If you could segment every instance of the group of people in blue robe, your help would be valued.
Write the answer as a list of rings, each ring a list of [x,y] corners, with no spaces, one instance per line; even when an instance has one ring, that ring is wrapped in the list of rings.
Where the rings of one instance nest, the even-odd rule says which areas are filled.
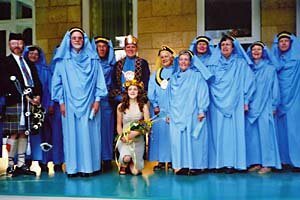
[[[164,56],[161,52],[169,52],[169,56],[173,55],[171,48],[164,46],[159,50],[160,64],[156,72],[151,76],[148,93],[153,115],[157,114],[161,110],[167,117],[167,122],[161,122],[153,124],[152,133],[149,138],[149,159],[158,161],[158,165],[154,166],[154,170],[166,169],[165,162],[175,170],[175,174],[182,175],[196,175],[208,171],[231,173],[247,170],[251,172],[255,171],[262,174],[287,168],[296,172],[300,172],[299,163],[300,156],[295,152],[299,152],[299,133],[296,120],[296,113],[299,113],[299,72],[299,48],[300,41],[291,33],[284,31],[275,36],[272,52],[262,41],[253,42],[245,52],[238,40],[228,35],[224,35],[217,46],[213,46],[210,38],[206,36],[198,36],[192,41],[189,51],[180,52],[176,58],[172,58],[171,64],[163,64]],[[189,61],[187,69],[181,61],[185,55]]]
[[[148,161],[158,161],[153,170],[174,170],[176,175],[197,175],[207,171],[233,173],[246,170],[263,174],[275,170],[288,168],[296,172],[300,171],[300,147],[299,126],[295,119],[300,112],[300,67],[300,41],[291,33],[284,31],[276,36],[271,50],[261,41],[253,42],[246,52],[238,40],[228,35],[223,36],[217,46],[213,46],[211,38],[204,36],[198,36],[191,43],[189,50],[182,50],[178,54],[166,44],[158,51],[155,71],[151,75],[147,60],[137,56],[138,42],[136,37],[130,35],[125,38],[125,58],[116,61],[112,42],[109,38],[97,36],[90,42],[86,33],[81,28],[75,27],[68,30],[53,56],[50,67],[46,63],[43,51],[37,45],[24,48],[23,56],[35,65],[42,89],[41,104],[46,110],[44,123],[39,135],[29,135],[30,153],[27,160],[38,160],[42,171],[48,172],[47,162],[53,161],[55,171],[62,171],[63,162],[68,177],[88,177],[112,169],[112,161],[115,157],[113,144],[117,126],[116,115],[118,107],[128,93],[124,83],[132,81],[144,85],[139,93],[143,105],[150,105],[150,116],[154,118],[151,131],[148,136]],[[126,116],[126,109],[133,111],[129,104],[120,116]],[[126,162],[120,157],[120,163],[124,164],[132,162],[132,157]],[[127,174],[127,170],[121,167],[119,174]],[[144,166],[141,153],[138,166]],[[145,152],[146,147],[139,146],[139,152]],[[143,167],[139,167],[135,175],[139,175]],[[121,155],[128,156],[118,147]],[[6,105],[3,97],[0,105]],[[125,119],[124,119],[119,119],[119,126]]]

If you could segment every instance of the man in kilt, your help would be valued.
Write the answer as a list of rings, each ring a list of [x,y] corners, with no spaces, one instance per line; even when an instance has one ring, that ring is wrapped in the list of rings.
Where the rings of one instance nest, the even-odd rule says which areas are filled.
[[[40,98],[42,91],[41,86],[36,69],[33,63],[23,58],[22,55],[24,48],[24,40],[21,34],[10,33],[9,38],[9,47],[12,53],[4,59],[2,70],[4,74],[1,74],[1,83],[3,83],[1,90],[5,97],[6,106],[5,111],[4,123],[3,125],[4,131],[9,137],[7,141],[8,159],[7,175],[11,176],[24,175],[36,175],[36,173],[30,170],[28,166],[25,163],[25,157],[28,141],[28,137],[25,133],[29,125],[27,120],[25,120],[25,115],[28,110],[27,103],[28,100],[25,95],[22,95],[24,90],[31,90],[31,104],[37,105],[40,104]],[[15,157],[17,157],[17,166],[14,168]]]

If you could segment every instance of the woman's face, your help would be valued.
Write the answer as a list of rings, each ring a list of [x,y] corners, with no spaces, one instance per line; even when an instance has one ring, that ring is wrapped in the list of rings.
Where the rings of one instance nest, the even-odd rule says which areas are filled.
[[[128,91],[128,95],[130,99],[134,99],[137,98],[138,94],[138,87],[134,85],[130,86],[129,85]]]
[[[197,43],[197,53],[200,54],[205,54],[207,52],[208,46],[206,42],[200,41]]]
[[[221,52],[223,56],[227,58],[231,56],[233,49],[233,44],[232,40],[228,39],[224,40],[226,41],[221,42]]]
[[[172,65],[173,61],[173,58],[169,52],[165,51],[161,51],[160,53],[160,57],[161,61],[163,67],[166,67]]]
[[[30,51],[28,53],[28,58],[31,62],[36,63],[37,62],[39,58],[39,54],[38,50],[34,49],[36,50]]]
[[[71,35],[71,44],[73,48],[77,51],[80,51],[83,46],[83,35],[78,31],[74,31]]]
[[[263,52],[263,48],[259,45],[254,45],[251,50],[252,56],[254,60],[260,60],[262,57]]]
[[[184,71],[190,66],[190,59],[189,55],[183,54],[184,55],[180,55],[179,58],[179,65],[181,70]]]

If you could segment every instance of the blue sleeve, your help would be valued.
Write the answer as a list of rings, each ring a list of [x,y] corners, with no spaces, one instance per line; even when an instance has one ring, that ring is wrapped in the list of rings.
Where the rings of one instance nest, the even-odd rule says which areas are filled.
[[[208,86],[206,82],[199,73],[198,82],[197,95],[198,113],[199,114],[203,114],[208,110],[209,102],[209,91]]]
[[[96,86],[95,97],[95,101],[100,101],[100,97],[104,97],[107,96],[108,93],[104,76],[100,62],[98,60],[94,60],[94,67],[97,67],[98,71],[97,69],[97,79]]]
[[[52,78],[51,85],[51,99],[54,101],[59,102],[59,104],[63,104],[64,103],[63,88],[62,82],[61,69],[64,66],[55,66]],[[56,65],[58,65],[61,63],[57,62]]]
[[[156,84],[155,79],[156,75],[155,71],[151,76],[149,81],[148,90],[148,96],[149,100],[152,105],[153,108],[160,106],[158,104],[156,90]]]
[[[256,90],[255,81],[254,75],[252,71],[248,65],[247,65],[245,61],[244,64],[239,67],[245,68],[243,69],[245,70],[244,77],[244,83],[243,87],[244,95],[244,104],[247,105],[248,105],[250,101],[251,101],[255,91]]]
[[[272,87],[272,107],[273,111],[277,110],[277,106],[279,105],[280,101],[280,95],[279,84],[277,76],[277,74],[278,73],[274,72],[273,77],[274,79]]]

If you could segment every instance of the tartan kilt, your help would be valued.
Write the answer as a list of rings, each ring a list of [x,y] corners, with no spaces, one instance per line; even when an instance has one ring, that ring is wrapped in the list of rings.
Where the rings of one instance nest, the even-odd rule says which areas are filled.
[[[5,114],[3,124],[3,130],[4,134],[9,135],[16,133],[23,132],[26,130],[26,125],[21,126],[20,123],[20,117],[22,110],[21,103],[17,103],[17,104],[10,106],[6,106]]]

